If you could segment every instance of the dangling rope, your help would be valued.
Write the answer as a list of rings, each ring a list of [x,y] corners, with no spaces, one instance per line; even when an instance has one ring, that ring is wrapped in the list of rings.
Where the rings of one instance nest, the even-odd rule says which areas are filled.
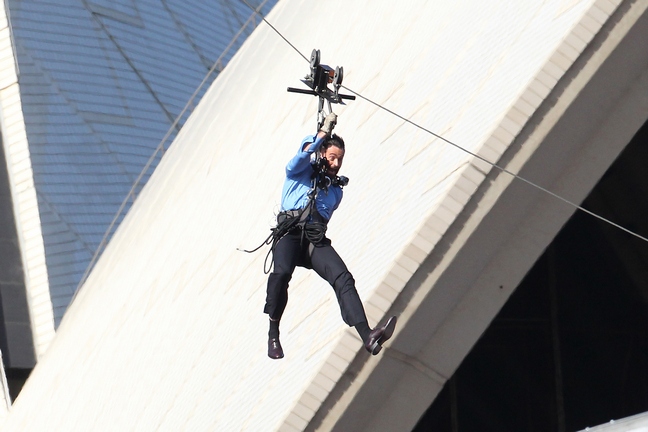
[[[237,250],[248,253],[253,253],[266,245],[271,245],[271,246],[264,260],[264,273],[268,274],[270,271],[274,262],[274,251],[278,242],[286,235],[298,226],[306,207],[296,214],[289,216],[283,212],[278,215],[277,220],[277,225],[271,229],[270,235],[257,247],[251,250],[241,249],[237,248]],[[270,257],[270,263],[268,266],[268,260]],[[285,214],[285,218],[281,216]]]

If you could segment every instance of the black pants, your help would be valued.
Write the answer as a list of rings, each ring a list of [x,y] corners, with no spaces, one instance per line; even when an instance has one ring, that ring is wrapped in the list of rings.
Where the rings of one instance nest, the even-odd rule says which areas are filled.
[[[299,266],[314,270],[333,287],[339,304],[344,322],[350,326],[354,326],[367,321],[364,309],[356,289],[354,279],[344,263],[332,246],[330,240],[325,238],[319,243],[313,246],[306,238],[302,238],[301,229],[297,228],[286,235],[278,242],[274,251],[274,268],[268,279],[266,303],[264,310],[273,320],[279,320],[284,312],[288,299],[288,286],[295,268]]]

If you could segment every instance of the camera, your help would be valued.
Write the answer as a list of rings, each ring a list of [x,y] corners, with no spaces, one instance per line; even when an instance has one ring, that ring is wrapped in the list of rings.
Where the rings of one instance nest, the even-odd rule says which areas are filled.
[[[314,172],[313,176],[317,178],[317,186],[321,189],[325,190],[332,185],[343,187],[349,184],[349,178],[345,176],[336,176],[333,178],[325,174],[327,166],[325,159],[318,159],[315,163],[311,162],[313,167]]]
[[[347,185],[348,185],[349,181],[348,177],[344,176],[336,176],[336,177],[332,182],[332,184],[339,185],[337,186],[343,187]]]
[[[334,178],[324,175],[320,177],[318,185],[321,189],[325,190],[332,185],[341,187],[342,188],[347,185],[348,185],[349,181],[348,177],[344,176],[337,176]]]

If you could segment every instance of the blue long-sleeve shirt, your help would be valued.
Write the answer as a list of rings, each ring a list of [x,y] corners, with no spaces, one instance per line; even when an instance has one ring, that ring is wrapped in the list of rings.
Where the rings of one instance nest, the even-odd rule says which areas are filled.
[[[311,166],[311,156],[316,150],[318,152],[324,138],[318,138],[314,135],[310,135],[303,140],[297,153],[288,163],[286,167],[286,177],[283,188],[281,206],[282,211],[297,210],[305,207],[308,203],[308,194],[311,189],[313,170]],[[315,200],[315,205],[318,212],[322,217],[328,221],[341,202],[343,195],[342,188],[337,185],[330,185],[326,191],[318,190]]]

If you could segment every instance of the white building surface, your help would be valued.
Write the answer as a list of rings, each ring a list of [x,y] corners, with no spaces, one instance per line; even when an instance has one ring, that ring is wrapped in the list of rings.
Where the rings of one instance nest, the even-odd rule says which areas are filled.
[[[414,429],[535,263],[648,118],[648,0],[471,1],[329,1],[324,5],[294,0],[282,0],[266,17],[283,38],[268,25],[258,26],[209,89],[174,140],[64,316],[56,335],[9,412],[2,431],[258,431],[273,430],[406,431]],[[304,135],[315,132],[316,98],[285,92],[308,72],[311,49],[321,49],[323,63],[344,66],[344,92],[359,97],[333,109],[340,115],[336,130],[348,143],[343,172],[351,179],[342,204],[329,225],[328,235],[352,272],[372,326],[391,314],[400,317],[396,333],[377,357],[368,356],[355,332],[343,324],[332,290],[314,274],[299,268],[292,279],[289,304],[281,324],[285,358],[277,361],[266,357],[267,318],[262,312],[265,297],[264,250],[251,255],[238,250],[255,246],[268,235],[278,208],[285,165]],[[133,124],[133,131],[146,130],[149,119],[166,113],[104,111],[104,105],[81,98],[53,125],[80,139],[88,134],[117,161],[119,145],[100,140],[102,124]],[[126,173],[112,209],[142,165],[116,164]],[[113,170],[95,175],[97,187],[112,187]],[[161,91],[158,105],[180,108],[181,102]],[[30,184],[33,205],[49,202]],[[128,154],[146,159],[148,152],[129,145]],[[3,106],[3,133],[10,126]],[[62,150],[55,155],[64,163],[69,156]],[[150,80],[166,90],[171,82]],[[106,25],[98,11],[96,29]],[[70,216],[84,220],[75,208]],[[63,202],[79,195],[66,193]],[[104,167],[100,159],[87,162]]]
[[[612,420],[610,422],[594,427],[584,429],[584,432],[644,432],[648,431],[648,416],[643,414],[642,415],[632,416],[618,421]]]

